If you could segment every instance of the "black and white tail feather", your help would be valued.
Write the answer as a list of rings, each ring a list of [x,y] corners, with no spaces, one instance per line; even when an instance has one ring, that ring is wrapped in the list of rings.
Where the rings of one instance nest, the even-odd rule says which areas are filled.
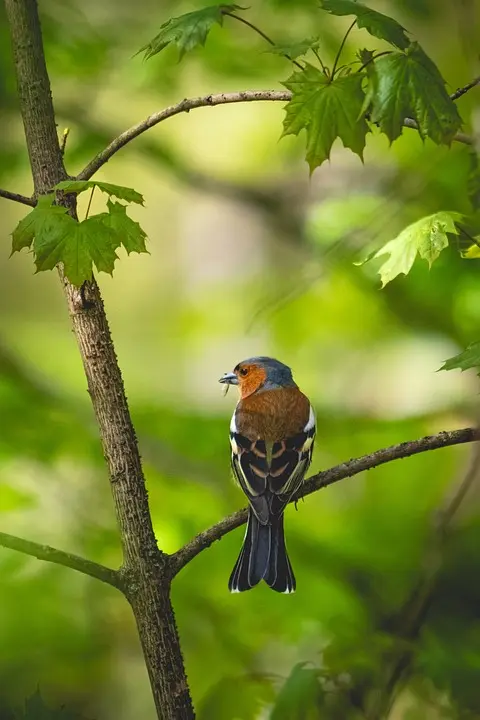
[[[263,580],[276,592],[291,593],[296,590],[296,581],[287,552],[284,533],[284,508],[300,487],[311,461],[315,434],[315,417],[311,407],[309,419],[302,432],[276,443],[267,443],[263,440],[251,441],[237,432],[234,413],[230,428],[231,456],[234,475],[248,498],[250,505],[246,531],[242,548],[229,580],[230,592],[242,592],[250,589]]]

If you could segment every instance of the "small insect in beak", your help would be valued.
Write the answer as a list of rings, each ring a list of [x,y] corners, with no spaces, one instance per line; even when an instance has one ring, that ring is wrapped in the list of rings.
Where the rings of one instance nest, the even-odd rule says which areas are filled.
[[[238,379],[235,373],[231,372],[229,373],[225,373],[219,380],[220,384],[225,384],[225,388],[224,395],[225,397],[228,392],[230,385],[238,385]]]

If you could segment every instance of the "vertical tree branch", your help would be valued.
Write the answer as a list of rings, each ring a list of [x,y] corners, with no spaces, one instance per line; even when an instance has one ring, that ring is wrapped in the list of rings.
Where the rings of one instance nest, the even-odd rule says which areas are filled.
[[[158,716],[164,720],[188,720],[194,716],[185,673],[174,615],[170,600],[170,583],[166,557],[158,550],[153,530],[137,442],[130,416],[121,375],[99,289],[95,281],[85,284],[80,291],[65,279],[60,268],[60,275],[87,379],[88,388],[98,423],[105,459],[108,466],[116,514],[120,530],[124,557],[123,575],[125,590],[134,612],[147,666]],[[36,0],[5,0],[12,41],[20,104],[36,195],[48,192],[57,183],[67,177],[57,136],[50,86],[45,60]],[[75,206],[69,205],[71,213],[75,217]]]

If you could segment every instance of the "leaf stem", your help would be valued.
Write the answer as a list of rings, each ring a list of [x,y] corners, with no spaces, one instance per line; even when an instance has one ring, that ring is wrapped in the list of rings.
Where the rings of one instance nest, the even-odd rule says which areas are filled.
[[[268,43],[275,48],[276,43],[259,28],[244,18],[228,11],[223,14],[239,21],[247,26],[253,30],[258,34]],[[289,55],[285,53],[284,57],[291,61],[295,65],[301,70],[304,70],[303,66],[297,61],[292,59]]]
[[[351,24],[345,34],[338,50],[333,66],[331,76],[332,81],[334,78],[337,67],[339,60],[347,39],[351,31],[355,25],[357,21],[356,22],[356,18]]]
[[[312,51],[315,55],[321,66],[322,70],[327,77],[329,75],[327,67],[324,64],[317,50],[318,49],[312,48]]]
[[[92,200],[93,199],[93,195],[95,190],[95,186],[93,186],[91,191],[86,212],[85,219],[87,219],[88,218]]]

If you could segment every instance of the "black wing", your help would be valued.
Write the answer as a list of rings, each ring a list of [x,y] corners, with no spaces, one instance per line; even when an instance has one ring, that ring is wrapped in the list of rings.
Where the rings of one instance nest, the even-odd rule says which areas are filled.
[[[271,515],[278,516],[301,485],[311,460],[315,436],[315,426],[312,412],[311,418],[302,432],[276,443],[267,443],[263,440],[252,441],[238,433],[232,423],[230,434],[232,468],[237,479],[260,523],[267,524]]]

